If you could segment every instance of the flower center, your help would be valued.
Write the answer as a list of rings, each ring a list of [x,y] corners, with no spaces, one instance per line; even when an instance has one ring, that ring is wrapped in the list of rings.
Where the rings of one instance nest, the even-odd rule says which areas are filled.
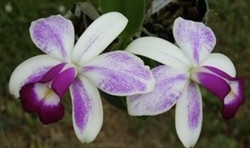
[[[199,71],[200,67],[198,66],[194,67],[191,67],[189,71],[190,75],[189,79],[190,77],[190,80],[193,80],[194,82],[195,78],[195,73],[196,75],[197,71]]]
[[[45,91],[44,94],[45,94],[44,97],[45,100],[49,99],[51,96],[52,98],[52,96],[54,92],[51,88],[48,87]]]

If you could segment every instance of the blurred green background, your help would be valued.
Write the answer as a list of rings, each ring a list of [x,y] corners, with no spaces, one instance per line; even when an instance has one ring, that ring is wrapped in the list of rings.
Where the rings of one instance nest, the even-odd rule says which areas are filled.
[[[174,124],[174,108],[168,112],[158,116],[152,117],[145,121],[141,122],[131,117],[125,112],[113,107],[103,100],[104,108],[104,121],[103,126],[96,140],[90,144],[81,144],[76,137],[72,126],[71,115],[71,104],[69,96],[62,99],[66,109],[65,117],[57,123],[46,126],[41,124],[36,115],[29,114],[24,112],[18,99],[14,99],[8,92],[8,81],[12,72],[18,64],[30,57],[41,53],[32,42],[29,35],[29,26],[31,21],[44,17],[59,13],[63,14],[73,6],[74,2],[66,0],[44,0],[39,2],[30,0],[1,0],[0,3],[0,148],[77,148],[81,147],[86,148],[181,148],[183,147],[176,134]],[[220,113],[222,107],[218,99],[206,91],[203,91],[203,99],[204,117],[201,135],[195,147],[198,148],[250,148],[250,104],[247,97],[250,96],[250,88],[249,84],[250,78],[250,12],[249,8],[250,4],[250,0],[232,0],[228,1],[208,0],[209,6],[210,7],[208,24],[213,30],[217,38],[217,43],[214,52],[219,52],[224,54],[231,58],[235,65],[239,76],[244,79],[245,87],[246,102],[240,109],[233,120],[224,120]]]

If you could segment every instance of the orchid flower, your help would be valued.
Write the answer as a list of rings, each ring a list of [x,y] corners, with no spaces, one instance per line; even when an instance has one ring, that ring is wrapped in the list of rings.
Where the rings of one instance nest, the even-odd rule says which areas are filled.
[[[60,120],[64,114],[64,109],[61,100],[67,90],[70,90],[70,94],[72,101],[72,106],[73,126],[78,139],[82,142],[88,143],[93,141],[99,132],[103,121],[103,109],[98,88],[103,91],[109,94],[120,96],[134,95],[140,93],[146,93],[152,91],[155,84],[155,80],[148,66],[144,65],[143,61],[131,53],[123,51],[118,51],[110,52],[99,55],[122,31],[125,27],[128,21],[126,17],[117,12],[109,12],[96,19],[85,31],[74,46],[75,38],[73,24],[68,20],[59,15],[52,16],[45,18],[39,19],[33,22],[30,27],[30,32],[31,38],[35,45],[47,54],[35,56],[21,63],[14,71],[10,78],[9,87],[10,93],[21,100],[22,106],[24,110],[30,113],[37,113],[42,123],[47,124]]]
[[[211,29],[207,27],[202,23],[183,19],[179,17],[175,21],[173,27],[173,33],[177,46],[165,40],[154,37],[144,37],[136,40],[129,44],[126,50],[132,53],[150,58],[163,64],[152,69],[152,72],[156,80],[156,85],[154,91],[144,94],[128,96],[127,101],[128,110],[129,114],[134,116],[149,115],[157,115],[167,111],[176,104],[175,124],[178,135],[185,147],[193,147],[197,141],[200,134],[203,114],[202,113],[202,96],[199,88],[199,84],[217,96],[223,104],[222,114],[225,119],[233,118],[237,111],[244,101],[243,86],[242,80],[240,78],[236,78],[236,70],[231,60],[223,54],[217,53],[211,53],[216,43],[216,39],[214,34]]]

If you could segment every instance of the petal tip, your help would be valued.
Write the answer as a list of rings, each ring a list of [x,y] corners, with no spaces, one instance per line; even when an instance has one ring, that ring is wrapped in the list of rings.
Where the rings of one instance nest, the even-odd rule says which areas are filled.
[[[241,78],[237,78],[237,80],[232,82],[231,83],[231,88],[232,90],[228,94],[224,100],[224,105],[222,111],[222,115],[224,119],[230,119],[234,118],[236,114],[240,107],[244,104],[245,100],[244,87],[243,80]]]

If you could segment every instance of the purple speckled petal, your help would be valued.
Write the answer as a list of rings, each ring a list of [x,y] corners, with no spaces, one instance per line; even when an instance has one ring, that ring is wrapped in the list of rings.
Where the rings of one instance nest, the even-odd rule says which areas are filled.
[[[156,85],[154,91],[150,92],[146,94],[142,94],[130,96],[127,97],[127,104],[128,112],[129,114],[134,116],[149,115],[155,115],[160,114],[169,110],[179,99],[182,93],[185,86],[189,80],[189,77],[187,73],[184,73],[178,70],[165,66],[159,66],[152,69],[152,72],[156,80]]]
[[[95,139],[101,128],[103,121],[103,109],[100,95],[99,94],[98,90],[89,80],[82,76],[78,76],[72,84],[70,88],[70,92],[72,100],[73,110],[72,114],[73,118],[73,124],[75,132],[79,140],[83,143],[87,143],[91,142]]]
[[[225,119],[228,119],[233,118],[240,107],[244,102],[245,100],[244,92],[244,88],[242,79],[238,78],[240,79],[238,79],[234,81],[230,81],[229,83],[231,87],[231,90],[225,98],[223,102],[223,107],[222,114]]]
[[[110,12],[101,16],[94,21],[85,31],[81,36],[77,42],[73,51],[72,55],[72,59],[74,63],[78,63],[78,65],[81,65],[89,61],[98,55],[120,34],[127,24],[128,21],[127,18],[120,13],[116,12]]]
[[[20,99],[24,110],[31,113],[32,112],[36,112],[39,116],[40,119],[43,124],[47,124],[51,123],[56,122],[62,118],[64,114],[64,108],[62,104],[60,103],[60,99],[58,95],[56,95],[52,89],[48,88],[45,84],[38,83],[34,84],[32,83],[30,84],[24,85],[20,91]]]
[[[52,87],[55,92],[59,97],[63,97],[64,93],[65,94],[69,87],[71,85],[75,78],[77,74],[77,71],[75,67],[70,67],[66,69],[61,72],[60,73],[60,74],[56,76],[57,77],[53,80],[52,85]]]
[[[60,63],[60,61],[51,57],[47,55],[38,55],[27,60],[20,64],[14,71],[11,76],[9,83],[9,92],[17,98],[19,97],[19,91],[23,85],[30,83],[34,83],[40,81],[44,75],[44,74],[48,72],[51,68]]]
[[[103,54],[97,57],[85,65],[80,73],[84,75],[90,79],[92,83],[105,92],[114,95],[124,96],[150,92],[154,89],[155,84],[155,80],[148,66],[145,66],[142,60],[130,53],[123,51],[114,51],[116,52],[111,52]]]
[[[198,71],[200,72],[198,72],[192,76],[192,80],[193,80],[199,83],[200,84],[215,95],[219,97],[222,101],[225,98],[230,91],[231,90],[230,86],[227,81],[226,81],[222,78],[212,73],[204,72]]]
[[[179,138],[185,147],[193,147],[196,143],[199,137],[201,129],[202,119],[203,114],[202,113],[202,100],[200,90],[198,84],[194,82],[190,82],[185,88],[180,99],[177,103],[176,106],[176,110],[175,121],[177,133]]]
[[[236,70],[234,65],[230,59],[226,56],[222,54],[218,53],[213,53],[209,55],[205,60],[200,63],[200,66],[203,67],[213,67],[218,69],[224,72],[225,73],[226,73],[232,77],[235,77],[236,75]]]
[[[65,62],[69,62],[71,57],[71,52],[74,46],[74,35],[75,37],[73,25],[71,22],[60,15],[54,15],[56,16],[52,16],[45,18],[40,19],[32,22],[30,28],[30,32],[31,38],[36,46],[42,50],[44,52]]]
[[[190,59],[194,65],[196,65],[201,61],[203,60],[210,54],[214,47],[216,43],[216,39],[214,34],[212,30],[204,25],[204,24],[200,22],[196,22],[188,20],[185,20],[180,17],[175,20],[173,27],[173,33],[175,40],[177,44]]]

